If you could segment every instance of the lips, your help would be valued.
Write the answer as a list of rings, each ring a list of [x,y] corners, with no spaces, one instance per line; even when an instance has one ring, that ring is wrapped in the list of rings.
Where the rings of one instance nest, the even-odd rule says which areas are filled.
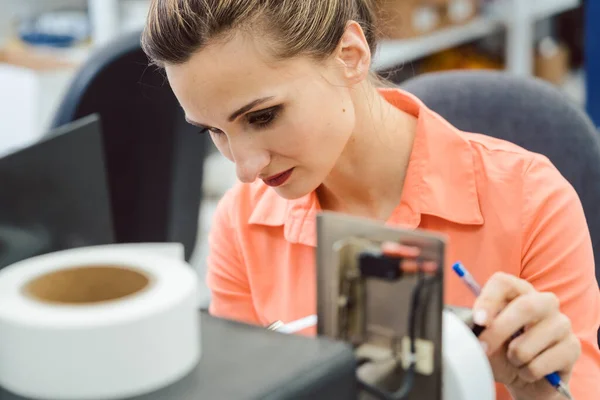
[[[275,187],[283,185],[290,177],[293,171],[293,168],[278,174],[272,176],[263,180],[268,186]]]

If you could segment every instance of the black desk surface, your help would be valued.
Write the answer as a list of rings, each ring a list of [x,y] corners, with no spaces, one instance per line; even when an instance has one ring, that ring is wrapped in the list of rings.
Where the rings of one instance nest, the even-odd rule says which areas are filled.
[[[321,339],[315,339],[281,334],[254,327],[213,318],[202,312],[202,358],[195,370],[177,383],[151,394],[136,397],[128,400],[198,400],[213,399],[218,400],[279,399],[351,399],[356,398],[354,379],[354,357],[350,348],[343,344]],[[28,400],[5,391],[0,388],[0,400]]]

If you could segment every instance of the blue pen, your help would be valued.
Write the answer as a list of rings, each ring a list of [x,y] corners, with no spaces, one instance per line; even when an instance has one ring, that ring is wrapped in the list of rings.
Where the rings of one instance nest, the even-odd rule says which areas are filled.
[[[481,294],[481,287],[460,261],[453,265],[452,269],[473,293],[477,297]],[[560,393],[566,398],[570,400],[574,400],[567,386],[562,381],[558,372],[553,373],[545,376],[545,379]],[[522,329],[513,338],[524,332]]]

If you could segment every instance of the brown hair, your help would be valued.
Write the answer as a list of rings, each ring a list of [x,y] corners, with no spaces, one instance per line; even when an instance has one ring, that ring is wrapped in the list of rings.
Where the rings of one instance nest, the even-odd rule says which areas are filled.
[[[223,39],[240,28],[250,31],[259,31],[266,28],[264,36],[272,42],[272,55],[282,59],[302,55],[308,55],[318,59],[325,58],[332,54],[341,39],[348,21],[353,20],[360,24],[373,54],[376,47],[374,0],[152,0],[146,26],[142,36],[142,47],[153,63],[160,66],[184,63],[196,52],[206,46],[209,41]]]

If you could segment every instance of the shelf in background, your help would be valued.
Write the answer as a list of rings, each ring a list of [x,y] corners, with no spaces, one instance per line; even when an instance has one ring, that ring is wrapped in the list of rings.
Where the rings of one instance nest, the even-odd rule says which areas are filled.
[[[430,54],[450,48],[482,38],[496,31],[502,27],[502,24],[489,18],[483,17],[479,17],[466,24],[444,29],[425,36],[418,37],[413,39],[395,40],[381,40],[378,45],[378,50],[373,61],[373,65],[376,70],[382,70],[421,58]]]
[[[580,0],[536,0],[532,2],[532,16],[537,19],[542,19],[546,18],[563,13],[564,12],[569,11],[578,7],[582,4]]]
[[[560,88],[568,97],[578,105],[585,108],[586,102],[586,73],[582,70],[574,70],[576,71],[571,71],[562,84]]]
[[[575,8],[581,5],[581,0],[504,0],[493,6],[488,6],[481,16],[466,24],[440,30],[431,34],[415,38],[398,40],[380,40],[379,48],[373,60],[373,67],[379,71],[394,67],[426,56],[447,49],[483,38],[506,27],[512,32],[523,33],[532,30],[535,22]],[[514,47],[508,46],[507,53],[508,59],[518,56],[518,65],[513,66],[516,71],[529,69],[530,60],[524,55],[524,51],[531,52],[531,43],[523,36],[524,43]]]
[[[581,0],[503,0],[488,6],[487,11],[490,15],[494,15],[500,18],[507,17],[509,21],[517,17],[528,19],[533,22],[554,16],[581,6]],[[520,2],[518,6],[513,5],[512,8],[510,2]],[[515,11],[520,14],[518,16],[514,15]]]

